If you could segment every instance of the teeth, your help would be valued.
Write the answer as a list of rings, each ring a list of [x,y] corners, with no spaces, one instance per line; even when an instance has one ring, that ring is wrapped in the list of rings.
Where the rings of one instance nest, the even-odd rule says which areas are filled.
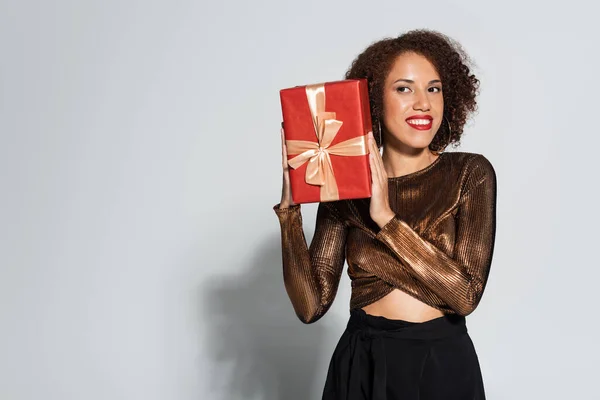
[[[427,119],[413,119],[406,122],[410,123],[408,124],[421,125],[428,125],[431,121]]]

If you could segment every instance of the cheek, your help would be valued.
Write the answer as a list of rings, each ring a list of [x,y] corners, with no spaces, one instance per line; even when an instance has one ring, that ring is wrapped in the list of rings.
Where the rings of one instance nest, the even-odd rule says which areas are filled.
[[[440,116],[444,114],[444,96],[440,95],[431,98],[431,107],[436,110],[440,115]]]
[[[410,108],[411,103],[408,98],[409,97],[403,98],[400,96],[395,96],[391,95],[384,98],[384,109],[386,114],[390,119],[394,119],[405,114],[407,108]]]

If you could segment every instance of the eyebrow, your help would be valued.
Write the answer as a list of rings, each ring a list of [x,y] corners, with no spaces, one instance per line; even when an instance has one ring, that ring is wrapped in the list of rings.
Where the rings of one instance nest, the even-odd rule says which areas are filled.
[[[402,79],[402,78],[397,80],[393,83],[396,83],[400,81],[404,81],[410,83],[416,83],[412,80],[408,79]],[[427,84],[440,83],[441,83],[441,80],[434,79],[436,80],[432,80]]]

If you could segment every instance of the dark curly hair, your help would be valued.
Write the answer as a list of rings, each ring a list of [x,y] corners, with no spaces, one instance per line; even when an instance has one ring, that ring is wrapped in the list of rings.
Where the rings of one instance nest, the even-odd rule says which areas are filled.
[[[452,143],[455,148],[459,145],[464,126],[470,114],[475,112],[477,108],[476,97],[479,91],[479,81],[471,72],[469,66],[470,60],[458,42],[438,32],[424,29],[418,29],[409,31],[395,38],[386,38],[371,44],[354,60],[345,75],[346,79],[366,78],[368,82],[373,130],[378,146],[382,146],[383,138],[380,131],[377,135],[383,115],[383,92],[384,82],[391,69],[396,58],[407,52],[413,52],[422,55],[430,61],[437,71],[443,84],[444,117],[438,131],[429,146],[430,150],[439,153]]]

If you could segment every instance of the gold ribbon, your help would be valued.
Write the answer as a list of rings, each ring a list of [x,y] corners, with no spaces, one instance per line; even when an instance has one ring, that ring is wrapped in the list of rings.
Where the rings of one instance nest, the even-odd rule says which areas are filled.
[[[325,101],[326,97],[324,84],[306,85],[306,93],[313,122],[314,130],[317,137],[317,142],[300,140],[286,140],[287,154],[296,156],[288,161],[289,167],[296,169],[308,161],[305,177],[306,183],[320,186],[320,201],[333,201],[339,199],[339,195],[337,183],[330,158],[330,154],[342,156],[359,156],[368,154],[367,135],[356,137],[329,147],[344,122],[336,120],[336,112],[325,112]]]

